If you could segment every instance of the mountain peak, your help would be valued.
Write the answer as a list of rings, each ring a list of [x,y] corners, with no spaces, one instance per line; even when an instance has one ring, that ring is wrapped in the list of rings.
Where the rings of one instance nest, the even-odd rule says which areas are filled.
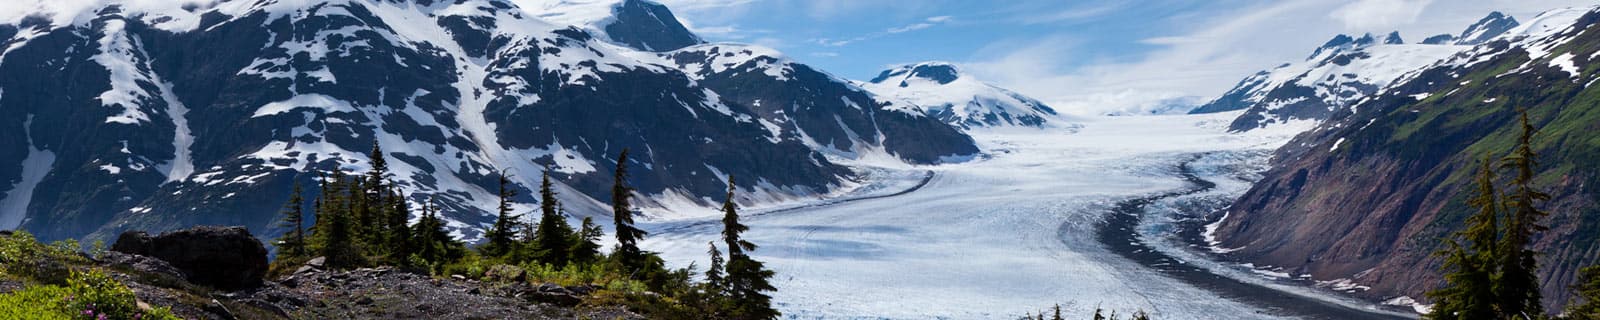
[[[672,51],[705,42],[691,31],[664,5],[650,0],[512,0],[525,11],[549,22],[577,26],[602,35],[605,39],[640,50],[658,52]]]
[[[1384,39],[1383,44],[1403,44],[1405,43],[1398,31],[1393,31],[1385,36]]]
[[[1056,111],[1038,100],[976,79],[964,78],[959,67],[949,62],[932,61],[891,67],[862,86],[877,94],[896,98],[918,106],[928,114],[955,126],[967,129],[1010,126],[1045,128],[1057,115]]]
[[[932,61],[919,63],[904,65],[886,70],[882,72],[876,77],[868,82],[875,83],[881,83],[895,77],[903,78],[899,85],[903,87],[908,86],[903,80],[917,79],[921,79],[935,82],[942,85],[951,83],[961,78],[961,73],[959,68],[952,63],[939,61]]]
[[[1475,45],[1483,43],[1501,35],[1521,24],[1514,18],[1497,11],[1495,11],[1466,28],[1457,38],[1456,44],[1465,45]]]

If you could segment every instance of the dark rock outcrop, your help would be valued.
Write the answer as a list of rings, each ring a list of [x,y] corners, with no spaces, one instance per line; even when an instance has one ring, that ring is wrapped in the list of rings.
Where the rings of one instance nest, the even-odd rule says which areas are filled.
[[[262,244],[243,227],[202,226],[163,234],[153,237],[142,231],[131,231],[123,233],[112,247],[111,251],[157,258],[182,271],[190,282],[226,290],[246,289],[259,286],[268,267],[267,252]]]

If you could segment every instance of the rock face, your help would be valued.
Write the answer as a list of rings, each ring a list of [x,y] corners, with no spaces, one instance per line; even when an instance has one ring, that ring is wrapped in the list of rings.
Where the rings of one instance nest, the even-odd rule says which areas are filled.
[[[1403,78],[1287,144],[1275,154],[1270,171],[1228,209],[1226,217],[1216,228],[1217,240],[1236,258],[1296,275],[1308,274],[1320,281],[1348,280],[1371,289],[1357,293],[1377,300],[1405,296],[1424,300],[1424,293],[1440,284],[1436,251],[1444,247],[1440,240],[1463,227],[1463,220],[1475,211],[1465,204],[1474,172],[1485,155],[1500,157],[1510,152],[1518,132],[1517,110],[1526,109],[1539,131],[1533,147],[1539,155],[1535,186],[1553,197],[1540,206],[1552,214],[1541,222],[1551,228],[1534,240],[1533,249],[1538,250],[1545,304],[1556,307],[1568,302],[1578,268],[1595,263],[1600,241],[1600,142],[1600,87],[1590,86],[1600,79],[1600,11],[1575,9],[1549,12],[1537,19],[1545,27],[1513,30],[1515,36],[1484,43]]]
[[[267,252],[262,243],[242,227],[225,227],[204,226],[161,234],[153,238],[144,232],[134,231],[123,233],[113,245],[111,251],[156,258],[168,263],[182,272],[190,282],[226,290],[234,290],[252,288],[260,285],[268,267]]]

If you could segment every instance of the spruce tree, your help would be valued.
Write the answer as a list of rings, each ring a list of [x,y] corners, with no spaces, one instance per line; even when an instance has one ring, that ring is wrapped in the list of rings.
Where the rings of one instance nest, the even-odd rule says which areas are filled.
[[[498,194],[497,218],[490,230],[485,231],[485,238],[489,241],[483,248],[486,255],[498,257],[508,254],[515,246],[515,237],[518,220],[521,216],[512,213],[511,200],[516,194],[515,190],[510,188],[510,178],[503,172],[499,172],[498,177]]]
[[[740,237],[740,233],[749,230],[748,226],[741,224],[738,219],[737,206],[734,200],[736,185],[731,177],[728,182],[729,188],[723,205],[724,217],[722,221],[724,228],[722,233],[724,241],[728,247],[729,257],[724,269],[726,274],[724,289],[733,307],[729,315],[737,319],[774,319],[782,314],[771,307],[771,297],[765,293],[777,290],[770,283],[770,278],[776,273],[765,268],[763,263],[750,257],[747,253],[757,249],[756,245]]]
[[[1426,316],[1431,319],[1491,319],[1502,318],[1494,290],[1498,272],[1495,263],[1495,254],[1500,232],[1498,219],[1501,209],[1498,192],[1494,186],[1495,182],[1492,160],[1487,154],[1482,161],[1475,183],[1477,187],[1476,194],[1468,200],[1468,204],[1477,209],[1477,213],[1467,219],[1468,228],[1458,232],[1454,236],[1467,240],[1466,248],[1453,239],[1447,240],[1447,248],[1438,253],[1444,257],[1444,265],[1446,286],[1428,293],[1435,302],[1434,310]]]
[[[374,141],[368,160],[371,167],[365,175],[360,194],[363,199],[361,214],[358,218],[358,228],[362,233],[362,237],[368,247],[369,252],[376,253],[381,253],[387,249],[387,235],[391,235],[386,228],[385,220],[389,214],[390,206],[387,198],[389,188],[386,184],[389,173],[383,151],[378,143]]]
[[[1549,195],[1538,191],[1533,187],[1534,169],[1537,165],[1537,155],[1532,148],[1532,139],[1537,131],[1530,123],[1525,109],[1519,113],[1521,130],[1512,154],[1505,159],[1502,166],[1514,171],[1506,199],[1506,204],[1509,215],[1504,235],[1497,250],[1498,264],[1501,275],[1494,290],[1503,314],[1521,317],[1540,317],[1544,316],[1537,272],[1537,252],[1528,249],[1534,235],[1547,228],[1538,224],[1538,220],[1548,214],[1536,208],[1536,202],[1549,200]]]
[[[1593,265],[1581,269],[1578,278],[1578,283],[1572,287],[1573,294],[1583,302],[1573,304],[1567,311],[1565,315],[1570,319],[1579,320],[1600,320],[1600,265]]]
[[[463,244],[453,239],[444,227],[443,221],[438,215],[441,210],[433,199],[423,206],[423,215],[412,231],[417,240],[416,255],[427,262],[436,266],[460,259],[464,254],[465,249]]]
[[[398,187],[392,187],[388,198],[390,207],[385,224],[390,233],[387,238],[389,257],[390,262],[399,265],[404,265],[413,251],[412,245],[413,239],[411,230],[408,224],[410,209],[407,201]]]
[[[541,200],[541,216],[535,236],[536,249],[540,262],[559,267],[566,265],[571,258],[568,251],[573,247],[574,232],[559,209],[559,203],[547,170],[543,176],[540,190]]]
[[[706,283],[708,286],[708,293],[715,295],[720,295],[725,281],[723,273],[724,260],[721,253],[716,246],[714,242],[708,242],[708,253],[710,256],[710,263],[706,272]]]
[[[1059,304],[1056,304],[1053,309],[1053,315],[1050,320],[1063,320],[1063,318],[1061,314],[1061,308]]]
[[[349,181],[341,171],[335,171],[327,185],[328,190],[324,190],[331,198],[322,201],[327,212],[320,212],[318,224],[315,234],[319,244],[320,254],[326,258],[327,265],[332,268],[348,268],[360,265],[364,260],[362,253],[356,245],[353,232],[353,223],[351,213],[351,202],[346,191],[350,189]]]
[[[648,233],[634,226],[634,219],[635,212],[631,204],[632,193],[634,189],[627,184],[627,165],[629,153],[628,149],[623,149],[617,160],[612,191],[612,202],[615,234],[618,244],[614,254],[626,273],[635,274],[646,266],[647,262],[644,252],[638,248],[637,243]]]
[[[279,225],[290,229],[278,239],[277,244],[279,259],[295,257],[302,257],[307,253],[306,248],[307,244],[305,236],[304,215],[304,200],[302,195],[303,191],[299,182],[297,180],[293,186],[293,190],[289,200],[283,211],[283,217]]]
[[[593,222],[592,217],[586,217],[581,221],[581,226],[574,238],[573,249],[569,250],[572,263],[592,263],[600,260],[601,256],[599,250],[600,246],[598,242],[604,235],[603,230],[600,226]]]

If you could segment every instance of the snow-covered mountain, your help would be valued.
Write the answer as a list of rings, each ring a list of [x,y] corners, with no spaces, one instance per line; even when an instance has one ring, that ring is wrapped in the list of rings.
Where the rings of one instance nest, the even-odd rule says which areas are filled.
[[[775,136],[798,140],[826,154],[848,158],[872,157],[902,159],[920,163],[952,161],[978,152],[971,139],[958,130],[903,102],[881,99],[849,81],[796,62],[769,48],[740,44],[705,44],[668,52],[665,56],[704,86],[728,96],[724,98],[749,108]]]
[[[1046,127],[1057,117],[1056,111],[1038,100],[981,81],[961,72],[954,64],[943,62],[925,62],[894,67],[861,85],[877,94],[908,102],[923,109],[927,113],[951,124],[965,128],[1016,126],[1033,127]]]
[[[1474,45],[1482,44],[1519,26],[1519,22],[1514,18],[1499,12],[1493,12],[1484,18],[1468,27],[1458,35],[1444,34],[1433,36],[1424,40],[1422,44],[1441,44]]]
[[[1196,109],[1191,113],[1207,113],[1249,109],[1231,124],[1231,130],[1244,131],[1298,119],[1321,120],[1341,109],[1346,108],[1405,75],[1469,48],[1483,40],[1500,36],[1518,23],[1512,18],[1496,12],[1464,30],[1461,36],[1448,40],[1433,39],[1421,44],[1406,44],[1397,31],[1381,37],[1368,34],[1358,37],[1338,35],[1321,46],[1305,61],[1287,64],[1249,76],[1218,98]]]
[[[318,170],[366,171],[366,154],[376,143],[385,151],[396,182],[417,201],[437,196],[454,231],[472,239],[489,219],[484,209],[493,207],[493,176],[508,171],[522,191],[529,191],[546,166],[564,183],[560,188],[569,208],[580,214],[608,211],[598,200],[608,196],[616,153],[632,149],[633,184],[654,203],[708,203],[722,194],[726,176],[735,176],[754,202],[833,193],[851,184],[852,171],[829,160],[863,156],[869,148],[900,162],[929,163],[972,156],[978,151],[969,136],[914,109],[875,101],[844,81],[796,81],[783,77],[721,79],[699,71],[687,71],[667,52],[702,42],[657,3],[633,0],[522,10],[519,6],[554,2],[490,0],[288,0],[174,1],[111,0],[88,6],[49,6],[0,25],[0,113],[9,115],[0,121],[0,228],[24,227],[46,238],[107,236],[128,228],[162,230],[198,224],[242,225],[268,231],[293,182],[309,185]],[[775,117],[758,102],[779,91],[815,92],[817,114]],[[562,10],[605,8],[609,19],[574,13],[561,21]],[[787,62],[797,80],[821,74],[799,63]],[[532,192],[522,192],[518,206],[532,208]],[[827,132],[824,118],[848,124]]]

